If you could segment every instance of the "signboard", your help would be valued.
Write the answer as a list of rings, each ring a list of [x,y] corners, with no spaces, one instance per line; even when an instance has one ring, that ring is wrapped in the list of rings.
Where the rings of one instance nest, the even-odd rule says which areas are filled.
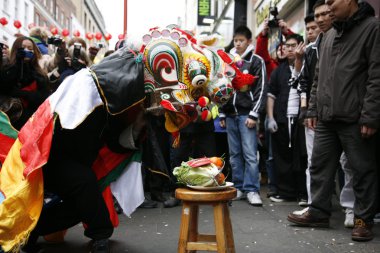
[[[204,20],[205,18],[209,18],[211,14],[211,0],[198,0],[198,8],[197,13],[198,17],[197,21],[197,25],[201,26],[210,25],[210,23],[205,23]]]

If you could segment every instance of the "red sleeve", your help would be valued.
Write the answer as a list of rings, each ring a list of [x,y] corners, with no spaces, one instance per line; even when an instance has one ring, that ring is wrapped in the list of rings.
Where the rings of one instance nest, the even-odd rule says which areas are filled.
[[[262,57],[265,63],[271,61],[271,58],[268,51],[268,38],[267,36],[263,36],[261,32],[258,37],[256,42],[256,46],[255,53],[261,57]]]

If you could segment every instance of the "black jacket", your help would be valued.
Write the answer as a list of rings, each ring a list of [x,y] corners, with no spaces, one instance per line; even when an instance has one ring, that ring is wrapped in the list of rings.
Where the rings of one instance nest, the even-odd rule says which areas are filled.
[[[227,116],[236,115],[249,115],[249,117],[256,120],[259,116],[259,114],[263,112],[265,108],[266,90],[265,79],[266,81],[266,73],[265,64],[262,58],[251,51],[247,56],[243,58],[244,62],[242,67],[240,67],[241,72],[247,71],[254,76],[258,77],[255,81],[250,90],[243,92],[237,90],[227,103],[227,104],[219,108],[220,116],[221,120]]]
[[[297,87],[298,92],[302,95],[305,94],[307,98],[308,101],[310,97],[310,93],[314,78],[316,65],[319,57],[319,48],[323,35],[321,32],[317,39],[314,43],[310,43],[307,47],[304,56],[304,60],[300,75],[299,75]]]
[[[334,23],[334,29],[330,29],[324,36],[320,49],[320,58],[317,67],[309,104],[308,116],[313,117],[318,116],[318,119],[324,122],[333,122],[358,123],[373,128],[379,128],[380,124],[380,21],[374,17],[374,10],[368,3],[361,3],[356,13],[345,22]]]
[[[269,83],[268,88],[268,96],[269,96],[275,99],[273,113],[274,117],[278,123],[285,123],[288,121],[287,116],[287,112],[289,93],[291,87],[288,82],[291,76],[291,73],[288,61],[284,61],[272,72]]]

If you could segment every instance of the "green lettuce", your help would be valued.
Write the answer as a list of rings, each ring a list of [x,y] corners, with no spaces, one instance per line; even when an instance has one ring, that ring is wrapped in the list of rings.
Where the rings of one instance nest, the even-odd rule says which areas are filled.
[[[178,183],[187,185],[196,186],[216,186],[218,185],[215,179],[215,177],[219,172],[218,168],[215,165],[211,164],[195,168],[189,166],[186,162],[182,162],[180,167],[175,167],[173,171],[173,175],[176,176]]]

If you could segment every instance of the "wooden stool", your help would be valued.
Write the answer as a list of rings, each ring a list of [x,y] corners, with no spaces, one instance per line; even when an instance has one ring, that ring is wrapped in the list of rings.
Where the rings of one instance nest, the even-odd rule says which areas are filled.
[[[224,190],[218,191],[200,191],[183,188],[178,188],[175,193],[176,198],[183,201],[178,249],[178,253],[184,253],[188,251],[193,252],[197,250],[210,251],[216,251],[220,253],[235,253],[235,249],[232,228],[229,211],[227,203],[236,196],[237,189],[230,187]],[[198,234],[198,217],[199,205],[212,205],[214,212],[215,235]]]

